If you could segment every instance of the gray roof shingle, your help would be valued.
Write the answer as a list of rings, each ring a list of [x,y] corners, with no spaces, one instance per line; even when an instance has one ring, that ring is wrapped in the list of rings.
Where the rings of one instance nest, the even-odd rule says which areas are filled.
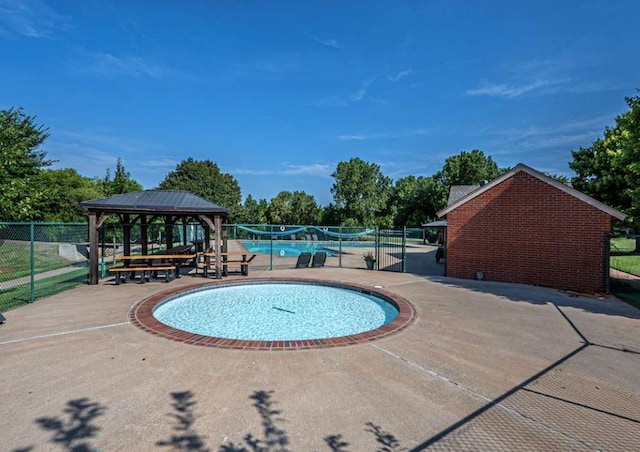
[[[215,213],[228,214],[228,209],[191,193],[187,191],[159,190],[147,190],[143,191],[128,193],[109,197],[81,202],[80,206],[88,210],[127,211],[135,211],[170,212],[180,213],[185,212],[200,213]]]
[[[448,206],[452,204],[458,200],[466,196],[472,192],[480,187],[480,185],[453,185],[450,189],[447,205]]]

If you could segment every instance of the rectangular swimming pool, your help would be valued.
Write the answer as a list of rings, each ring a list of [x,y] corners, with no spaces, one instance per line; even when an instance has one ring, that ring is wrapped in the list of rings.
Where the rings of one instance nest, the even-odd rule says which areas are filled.
[[[272,254],[284,257],[295,257],[304,252],[314,253],[320,251],[327,252],[328,256],[335,256],[340,254],[340,248],[371,248],[375,247],[375,242],[365,242],[345,241],[341,242],[335,241],[324,242],[306,241],[273,240],[275,241],[241,241],[241,243],[250,253],[265,254]]]

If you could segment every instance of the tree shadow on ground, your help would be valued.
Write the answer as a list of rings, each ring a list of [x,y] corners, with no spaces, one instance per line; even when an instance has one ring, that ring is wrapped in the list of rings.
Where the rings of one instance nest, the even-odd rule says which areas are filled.
[[[349,443],[343,440],[341,433],[336,435],[330,435],[324,438],[324,440],[327,445],[332,452],[348,452],[347,446],[349,446]]]
[[[392,434],[384,430],[379,426],[371,422],[366,423],[367,428],[366,431],[374,434],[377,442],[381,445],[376,452],[404,452],[409,450],[401,446],[400,441]]]
[[[197,402],[193,400],[194,396],[191,391],[172,392],[174,413],[173,411],[167,415],[175,420],[175,424],[173,428],[175,432],[168,440],[161,440],[156,443],[157,446],[170,448],[175,451],[188,451],[209,452],[209,449],[205,447],[203,437],[199,435],[194,431],[193,426],[196,418],[193,411]]]
[[[282,411],[274,409],[276,402],[272,400],[272,395],[274,391],[268,391],[260,390],[254,392],[249,398],[254,402],[253,404],[261,418],[263,430],[261,439],[251,433],[247,433],[243,438],[245,445],[231,443],[222,445],[219,450],[221,452],[285,452],[289,443],[289,438],[286,431],[277,425],[287,421],[280,416]]]
[[[64,450],[74,452],[88,452],[96,449],[90,445],[90,440],[95,438],[100,428],[93,423],[96,418],[103,415],[106,411],[107,407],[97,402],[93,402],[87,398],[81,398],[68,401],[67,406],[63,411],[67,417],[44,417],[38,418],[34,421],[42,428],[53,432],[53,436],[49,442],[60,446]],[[24,452],[32,450],[32,446],[24,448],[15,449],[14,452]]]

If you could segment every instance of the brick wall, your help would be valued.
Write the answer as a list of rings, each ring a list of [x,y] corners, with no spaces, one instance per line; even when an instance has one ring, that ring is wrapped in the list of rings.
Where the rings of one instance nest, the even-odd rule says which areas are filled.
[[[605,288],[605,238],[610,229],[611,219],[608,214],[524,172],[518,173],[447,214],[447,254],[446,267],[448,276],[474,279],[476,271],[483,271],[485,280],[523,283],[588,292],[602,292]]]

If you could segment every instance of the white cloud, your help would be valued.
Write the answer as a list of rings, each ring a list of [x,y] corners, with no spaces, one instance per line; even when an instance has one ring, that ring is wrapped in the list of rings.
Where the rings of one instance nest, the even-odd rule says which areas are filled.
[[[180,162],[177,160],[170,158],[157,158],[153,159],[144,160],[139,162],[140,166],[151,168],[169,168],[170,170],[174,170]]]
[[[413,71],[411,68],[410,69],[401,71],[395,75],[394,76],[390,76],[389,75],[388,80],[393,82],[397,82],[406,77],[410,75]]]
[[[233,174],[242,175],[265,176],[269,175],[284,176],[298,176],[302,175],[306,176],[328,178],[335,168],[335,164],[316,163],[301,165],[284,162],[278,167],[274,167],[269,169],[238,168],[228,171]]]
[[[18,36],[22,36],[32,38],[49,38],[57,31],[65,31],[69,29],[70,25],[70,18],[61,15],[39,0],[0,0],[0,36],[8,39],[12,39]]]
[[[415,129],[410,129],[390,132],[371,134],[345,134],[336,136],[335,138],[341,141],[360,141],[381,139],[394,138],[403,138],[415,136],[424,136],[432,133],[432,129],[428,128],[417,128]]]
[[[124,138],[118,133],[105,130],[88,130],[72,131],[61,129],[52,129],[51,137],[47,141],[45,149],[49,158],[57,161],[52,167],[57,168],[73,167],[82,175],[88,177],[104,177],[107,168],[114,170],[118,157],[122,158],[126,170],[130,172],[133,178],[141,183],[147,188],[155,186],[169,171],[174,170],[178,162],[172,158],[163,156],[161,146]],[[156,157],[138,158],[143,155]]]
[[[366,95],[371,82],[365,82],[361,88],[350,95],[349,98],[352,101],[359,101],[363,99]]]
[[[477,88],[467,90],[465,94],[473,96],[479,96],[483,95],[495,97],[513,98],[535,91],[541,91],[550,87],[567,83],[570,79],[559,79],[553,80],[543,79],[539,79],[530,83],[518,85],[496,84],[485,84]]]
[[[120,57],[107,53],[94,53],[89,64],[85,69],[88,72],[110,76],[129,76],[137,78],[146,77],[161,79],[172,76],[177,74],[177,72],[165,66],[150,62],[140,57],[134,56],[126,56]]]
[[[325,46],[336,48],[341,48],[341,47],[335,39],[325,40],[319,38],[315,36],[312,38],[317,42]]]
[[[321,164],[317,164],[297,165],[285,163],[284,166],[285,167],[281,173],[282,174],[290,176],[296,175],[305,175],[317,177],[329,177],[335,168],[335,165]]]
[[[363,141],[367,140],[372,139],[372,135],[357,134],[354,134],[350,135],[340,135],[336,136],[336,139],[343,141]]]
[[[344,100],[334,96],[328,98],[313,100],[315,101],[306,102],[306,104],[315,107],[346,107],[350,104]]]
[[[501,154],[507,155],[556,148],[560,148],[565,150],[576,149],[582,146],[588,146],[603,133],[605,126],[610,125],[615,114],[611,114],[571,121],[549,127],[540,127],[532,126],[520,129],[488,130],[483,131],[483,135],[493,135],[498,138],[492,143],[492,154],[496,155]]]

